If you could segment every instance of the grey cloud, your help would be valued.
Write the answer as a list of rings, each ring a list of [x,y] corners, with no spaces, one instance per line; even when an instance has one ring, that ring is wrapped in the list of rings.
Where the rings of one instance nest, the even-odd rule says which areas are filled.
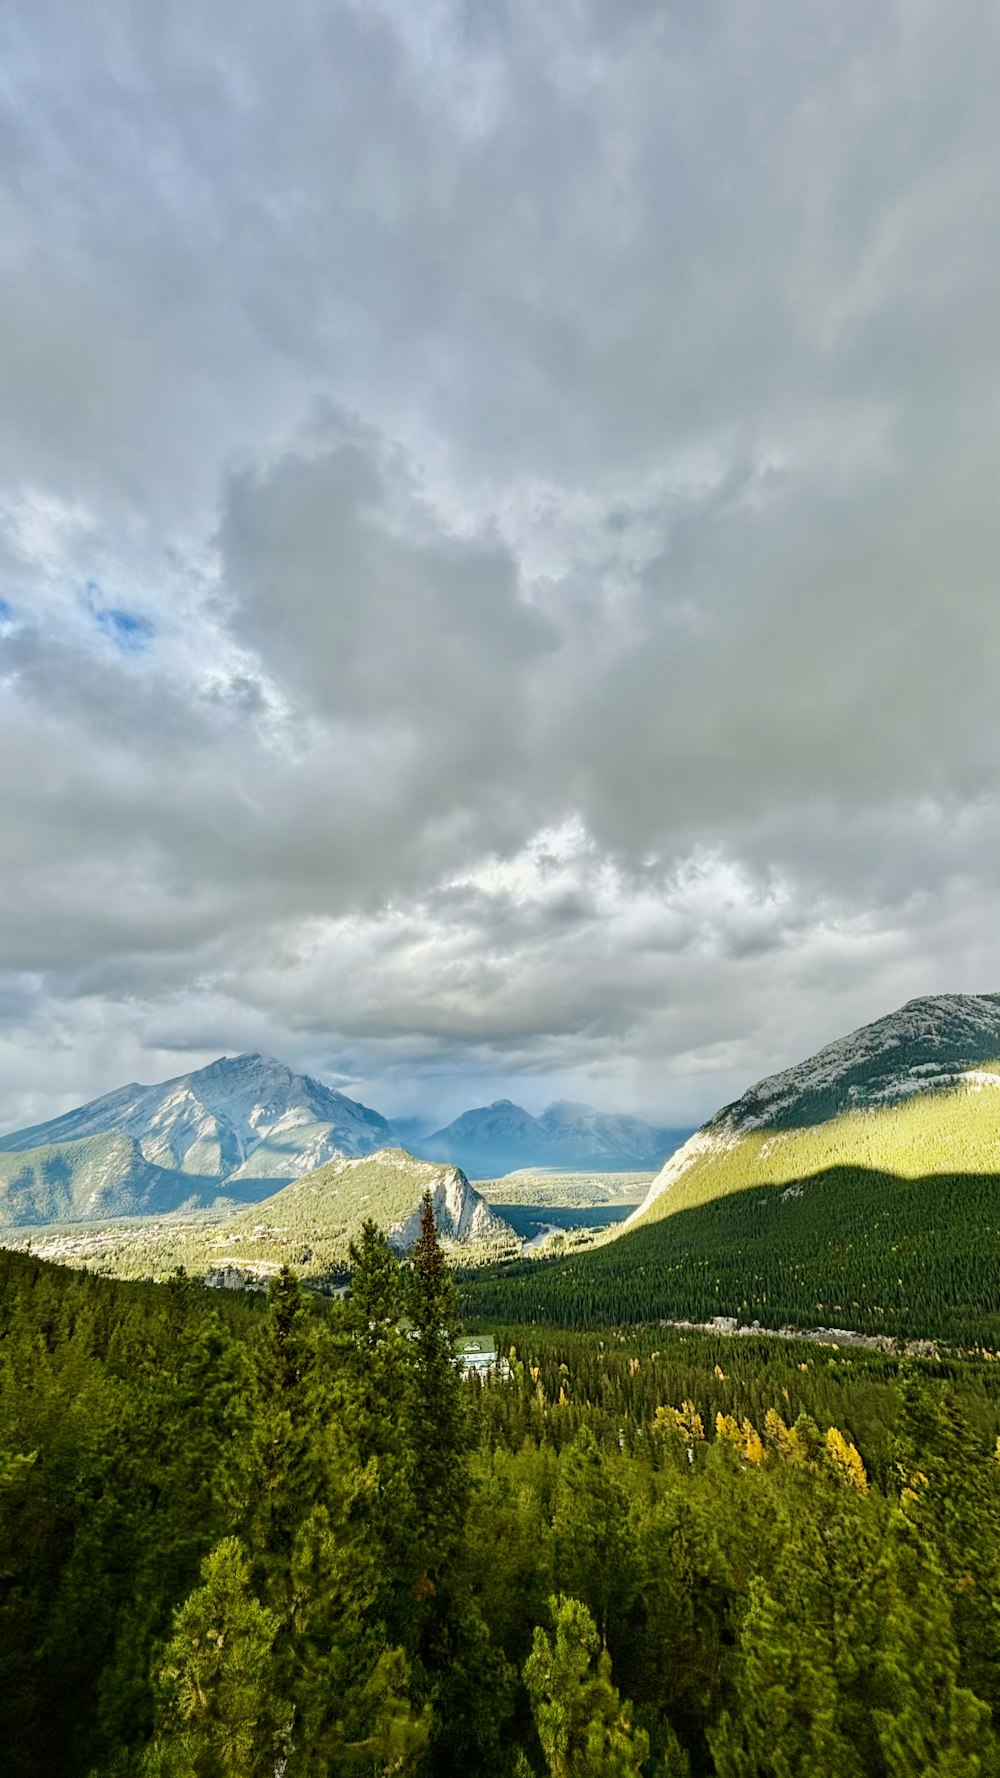
[[[580,4],[566,20],[521,0],[500,7],[304,6],[280,21],[263,7],[67,10],[38,0],[8,9],[0,184],[7,272],[0,297],[0,593],[15,613],[0,637],[0,957],[13,985],[3,1004],[7,1106],[113,1084],[185,1042],[271,1048],[412,1098],[416,1081],[551,1079],[623,1103],[705,1109],[754,1074],[919,990],[993,986],[1000,877],[995,365],[995,8],[849,4],[803,9]],[[153,628],[140,660],[77,625],[72,604],[89,578]],[[575,824],[585,840],[544,864],[539,832]]]
[[[236,630],[287,687],[333,721],[402,737],[405,747],[406,803],[428,813],[435,802],[447,810],[464,799],[488,797],[494,781],[523,780],[529,762],[520,746],[532,676],[554,643],[544,620],[521,599],[516,562],[499,540],[450,537],[419,511],[402,515],[430,535],[407,536],[386,506],[394,493],[373,451],[349,442],[316,457],[286,456],[263,477],[239,477],[230,486],[220,538],[223,571],[238,602]]]

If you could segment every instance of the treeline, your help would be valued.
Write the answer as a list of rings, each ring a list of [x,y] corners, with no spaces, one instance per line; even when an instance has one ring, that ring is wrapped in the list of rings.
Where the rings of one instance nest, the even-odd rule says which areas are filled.
[[[165,1288],[118,1283],[0,1253],[0,1747],[11,1778],[310,1778],[407,1773],[419,1778],[913,1778],[996,1774],[1000,1687],[1000,1377],[992,1364],[920,1362],[617,1328],[594,1334],[495,1325],[508,1376],[463,1380],[454,1362],[455,1291],[428,1216],[413,1262],[402,1269],[370,1225],[354,1254],[353,1296],[345,1303],[311,1301],[287,1272],[263,1299],[205,1291],[180,1279]]]
[[[768,1326],[843,1326],[900,1337],[942,1339],[960,1346],[1000,1349],[1000,1176],[992,1175],[930,1175],[912,1179],[840,1166],[803,1180],[791,1193],[772,1185],[746,1189],[642,1225],[586,1254],[566,1260],[515,1263],[470,1276],[462,1291],[470,1313],[517,1322],[540,1320],[576,1328],[672,1319],[706,1320],[717,1315],[736,1316]]]

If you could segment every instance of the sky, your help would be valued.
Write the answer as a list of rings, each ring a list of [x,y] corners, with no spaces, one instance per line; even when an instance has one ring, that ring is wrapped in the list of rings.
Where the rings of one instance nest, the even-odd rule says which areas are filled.
[[[503,1095],[537,1110],[559,1095],[690,1127],[755,1080],[919,994],[1000,989],[999,10],[988,0],[723,4],[716,0],[423,0],[207,0],[149,4],[8,0],[0,20],[0,1128],[43,1118],[131,1079],[156,1080],[245,1049],[272,1053],[393,1114],[438,1120]]]

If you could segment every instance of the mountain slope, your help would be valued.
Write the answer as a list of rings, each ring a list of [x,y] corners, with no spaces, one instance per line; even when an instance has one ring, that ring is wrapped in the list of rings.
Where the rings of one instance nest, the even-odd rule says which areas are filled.
[[[213,1182],[204,1182],[180,1172],[163,1169],[145,1159],[135,1139],[116,1133],[102,1133],[73,1141],[43,1145],[23,1153],[0,1153],[0,1228],[173,1211],[187,1204],[209,1202],[218,1191]]]
[[[282,1263],[290,1263],[301,1275],[321,1280],[345,1271],[350,1242],[357,1237],[366,1218],[374,1220],[400,1252],[410,1249],[418,1236],[422,1196],[430,1190],[436,1223],[444,1239],[466,1246],[478,1242],[495,1242],[500,1249],[518,1244],[512,1231],[484,1201],[457,1168],[422,1162],[398,1147],[361,1157],[341,1157],[215,1226],[157,1228],[147,1244],[150,1274],[166,1275],[179,1263],[192,1272],[234,1267],[245,1275],[266,1275]]]
[[[755,1087],[719,1112],[666,1163],[639,1208],[603,1247],[570,1261],[517,1267],[473,1292],[475,1314],[586,1323],[725,1316],[766,1326],[839,1327],[907,1337],[943,1337],[965,1345],[1000,1346],[1000,995],[921,999]]]
[[[996,1140],[1000,1119],[1000,995],[924,997],[830,1045],[805,1062],[757,1083],[738,1100],[725,1106],[668,1159],[630,1224],[648,1221],[749,1185],[792,1181],[829,1165],[872,1166],[901,1174],[1000,1171]]]
[[[454,1162],[475,1178],[489,1178],[527,1167],[565,1167],[600,1171],[645,1170],[658,1165],[681,1137],[681,1133],[652,1126],[637,1118],[602,1114],[585,1105],[562,1100],[551,1105],[537,1118],[510,1100],[503,1099],[466,1112],[442,1129],[414,1142],[413,1147],[427,1158]]]
[[[261,1195],[277,1181],[296,1178],[337,1155],[361,1155],[393,1141],[392,1127],[376,1112],[270,1058],[254,1054],[220,1059],[204,1068],[146,1088],[134,1083],[47,1122],[0,1137],[0,1154],[26,1153],[113,1133],[133,1142],[138,1159],[168,1174],[191,1175],[203,1187],[209,1181],[242,1183],[238,1196]],[[174,1188],[150,1208],[165,1211]],[[142,1166],[136,1166],[136,1191],[144,1191]]]
[[[356,1235],[365,1219],[371,1217],[402,1250],[412,1245],[419,1231],[420,1205],[424,1192],[431,1191],[436,1224],[443,1237],[464,1243],[509,1233],[506,1226],[469,1183],[459,1168],[420,1161],[401,1148],[388,1148],[365,1157],[336,1159],[227,1221],[226,1231],[274,1227],[339,1237],[345,1243]]]

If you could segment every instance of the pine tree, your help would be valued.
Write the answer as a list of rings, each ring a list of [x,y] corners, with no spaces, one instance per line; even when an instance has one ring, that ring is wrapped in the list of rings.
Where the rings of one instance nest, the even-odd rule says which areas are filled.
[[[358,1240],[350,1242],[351,1287],[345,1310],[345,1322],[360,1345],[369,1349],[376,1347],[390,1329],[397,1325],[402,1311],[400,1265],[385,1236],[371,1218],[364,1220]]]
[[[530,1699],[536,1727],[551,1778],[638,1778],[649,1751],[648,1736],[632,1726],[630,1704],[621,1702],[611,1679],[611,1659],[601,1644],[595,1623],[583,1603],[561,1594],[550,1599],[554,1638],[538,1627],[535,1632],[532,1651],[524,1667],[524,1682]]]
[[[315,1333],[297,1277],[285,1266],[270,1285],[265,1328],[255,1348],[250,1431],[246,1444],[231,1453],[234,1493],[242,1494],[244,1535],[256,1566],[266,1574],[265,1599],[283,1614],[288,1587],[288,1570],[296,1527],[317,1489],[317,1455],[312,1426],[316,1416],[315,1385],[322,1382],[315,1372]]]
[[[373,1458],[380,1464],[380,1488],[391,1489],[401,1463],[402,1429],[414,1358],[413,1347],[401,1329],[403,1290],[399,1261],[374,1221],[365,1221],[358,1243],[351,1243],[350,1257],[352,1269],[350,1294],[338,1320],[331,1323],[338,1354],[337,1362],[350,1402],[352,1433],[360,1461],[367,1462]],[[399,1500],[394,1510],[403,1511]]]
[[[588,1427],[584,1426],[562,1460],[553,1523],[557,1586],[584,1602],[593,1614],[602,1638],[614,1646],[616,1627],[629,1612],[636,1584],[634,1539],[630,1525],[627,1496]]]
[[[226,1538],[204,1560],[201,1584],[178,1609],[159,1672],[158,1714],[154,1738],[142,1770],[152,1778],[271,1778],[288,1744],[293,1712],[277,1696],[272,1653],[281,1621],[252,1592],[248,1555],[236,1538]]]
[[[953,1393],[938,1399],[912,1374],[903,1384],[903,1412],[896,1442],[897,1474],[902,1487],[903,1508],[915,1530],[926,1540],[947,1580],[961,1659],[961,1682],[990,1704],[996,1722],[1000,1727],[1000,1468],[987,1449],[979,1446]]]
[[[467,1461],[470,1439],[467,1410],[456,1360],[456,1342],[459,1323],[457,1295],[437,1234],[430,1192],[426,1192],[422,1202],[420,1235],[413,1250],[404,1297],[412,1326],[413,1371],[411,1379],[408,1421],[419,1531],[427,1546],[429,1580],[434,1585],[433,1569],[439,1552],[451,1543],[464,1520],[467,1488]]]
[[[472,1429],[455,1349],[459,1322],[456,1290],[437,1233],[430,1194],[426,1193],[421,1207],[421,1227],[406,1281],[405,1300],[410,1320],[412,1360],[406,1427],[414,1500],[414,1553],[419,1567],[411,1588],[412,1646],[426,1678],[425,1696],[435,1711],[435,1732],[421,1771],[436,1778],[464,1778],[473,1771],[496,1770],[502,1764],[504,1728],[511,1714],[516,1671],[495,1646],[469,1583],[466,1538]]]

